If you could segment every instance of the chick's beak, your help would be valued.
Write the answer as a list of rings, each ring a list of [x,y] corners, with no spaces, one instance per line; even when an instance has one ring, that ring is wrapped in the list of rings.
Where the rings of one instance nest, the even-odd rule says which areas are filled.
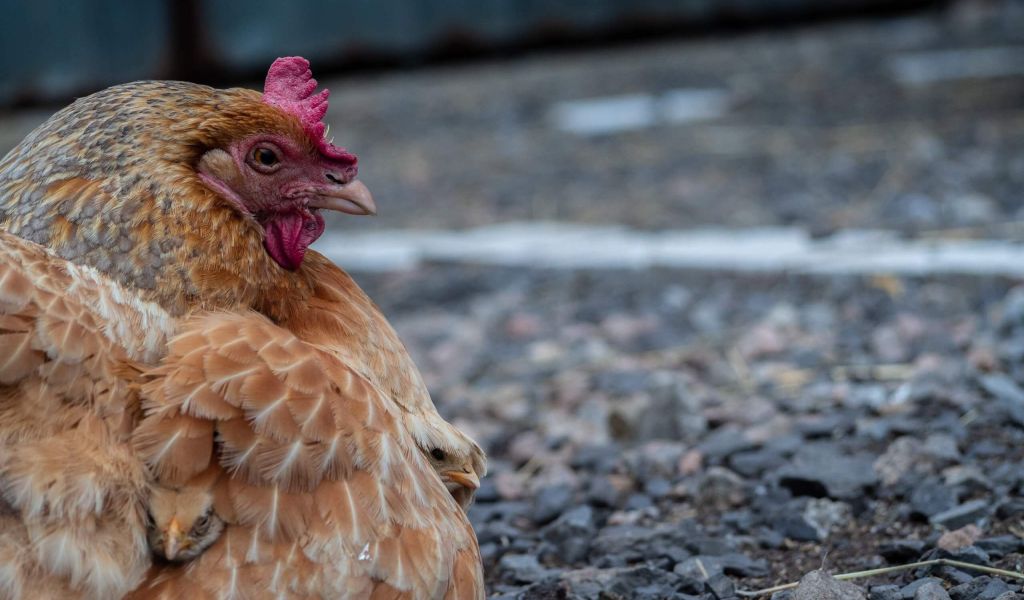
[[[375,215],[377,211],[372,195],[367,187],[360,181],[355,180],[345,183],[333,184],[320,189],[317,195],[307,204],[311,208],[319,208],[338,211],[355,215]]]
[[[446,471],[443,475],[451,481],[471,491],[479,488],[480,484],[478,476],[474,472],[456,471]]]
[[[174,560],[181,550],[187,547],[186,532],[182,531],[180,524],[176,518],[172,518],[164,532],[164,551],[165,557],[169,560]]]

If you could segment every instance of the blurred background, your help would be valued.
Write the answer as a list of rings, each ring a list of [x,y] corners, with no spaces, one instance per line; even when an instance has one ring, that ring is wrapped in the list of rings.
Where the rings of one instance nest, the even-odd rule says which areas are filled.
[[[336,143],[354,151],[381,213],[374,219],[333,216],[317,248],[350,270],[384,310],[412,351],[442,412],[475,436],[490,453],[491,470],[471,511],[494,595],[511,598],[599,597],[732,598],[734,589],[791,581],[826,562],[836,570],[864,569],[921,557],[945,530],[978,523],[988,565],[1016,570],[1024,563],[1024,470],[1024,245],[1024,2],[1011,0],[852,0],[296,1],[0,2],[0,153],[74,97],[114,83],[142,78],[172,78],[257,88],[275,56],[303,54],[332,95],[327,120]]]
[[[333,225],[358,229],[404,227],[462,228],[511,220],[548,220],[625,225],[648,229],[684,227],[798,225],[819,236],[847,227],[882,227],[925,234],[954,229],[1006,237],[1020,233],[1019,190],[1024,180],[1021,101],[1024,96],[1024,7],[1012,0],[643,0],[598,0],[562,2],[388,0],[373,2],[227,2],[223,0],[38,2],[0,0],[4,17],[0,30],[0,152],[9,148],[40,120],[73,98],[114,83],[147,78],[176,78],[220,85],[259,86],[266,67],[276,56],[298,54],[311,59],[316,76],[333,91],[329,120],[336,141],[361,155],[364,177],[381,200],[381,216],[372,222],[337,219]]]

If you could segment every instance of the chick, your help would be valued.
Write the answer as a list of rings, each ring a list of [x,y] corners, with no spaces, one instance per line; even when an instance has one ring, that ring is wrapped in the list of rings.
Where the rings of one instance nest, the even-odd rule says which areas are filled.
[[[486,456],[482,449],[469,437],[453,425],[445,421],[434,412],[414,420],[408,418],[406,423],[416,442],[417,446],[424,454],[458,504],[465,510],[470,506],[480,485],[480,478],[486,475]]]
[[[147,536],[150,547],[154,554],[169,561],[187,561],[199,555],[219,538],[224,528],[224,521],[213,511],[213,496],[211,482],[204,481],[196,485],[188,485],[178,488],[153,484],[150,490],[149,503],[149,522]]]
[[[473,500],[476,491],[480,485],[480,480],[473,466],[472,458],[454,453],[449,453],[440,448],[434,447],[428,454],[431,464],[438,473],[443,483],[459,505],[465,510],[469,507]]]
[[[152,553],[168,561],[183,562],[197,557],[217,540],[225,528],[224,521],[214,512],[212,480],[204,477],[190,485],[173,487],[152,483],[149,495],[147,539]],[[472,441],[461,443],[448,451],[436,446],[430,449],[421,448],[431,465],[455,500],[464,510],[468,509],[480,484],[478,470],[486,471],[481,450]]]
[[[179,488],[153,483],[150,487],[148,541],[153,554],[170,561],[188,561],[198,556],[218,539],[225,527],[224,521],[215,513],[213,505],[213,489],[217,476],[217,469],[210,469]],[[480,477],[486,475],[486,456],[480,447],[469,437],[435,413],[429,413],[418,419],[406,419],[406,424],[413,436],[417,446],[463,511],[469,508],[480,485]]]

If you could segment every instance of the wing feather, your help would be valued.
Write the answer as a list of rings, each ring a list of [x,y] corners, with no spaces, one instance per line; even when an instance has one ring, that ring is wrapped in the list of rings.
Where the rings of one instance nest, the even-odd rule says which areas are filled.
[[[132,452],[129,435],[140,410],[136,370],[126,367],[134,361],[157,358],[175,321],[156,306],[143,301],[92,269],[67,263],[39,245],[0,231],[0,493],[6,508],[0,541],[0,556],[11,556],[2,575],[4,588],[19,590],[28,597],[119,597],[137,585],[149,564],[142,507],[145,490],[145,468]]]
[[[465,565],[480,558],[469,522],[421,453],[403,424],[401,411],[367,379],[344,364],[336,355],[303,341],[258,314],[213,313],[188,318],[161,366],[150,372],[151,381],[144,387],[146,415],[137,431],[147,435],[179,433],[175,443],[184,437],[182,426],[164,424],[186,418],[206,421],[212,430],[215,461],[224,472],[215,487],[215,508],[227,524],[226,533],[187,568],[166,566],[156,575],[165,590],[176,581],[182,591],[206,581],[230,582],[240,597],[286,597],[290,594],[331,597],[480,598],[483,593],[481,572]],[[153,464],[156,472],[177,475],[198,467],[191,456],[167,451]],[[169,415],[165,405],[182,408],[189,407]],[[164,448],[145,439],[145,448]],[[174,468],[164,461],[181,462]],[[157,452],[139,450],[148,457]]]
[[[133,436],[134,447],[137,455],[161,481],[173,485],[183,485],[199,474],[207,470],[210,464],[213,448],[214,422],[185,414],[177,413],[170,415],[160,414],[145,420],[135,429]]]

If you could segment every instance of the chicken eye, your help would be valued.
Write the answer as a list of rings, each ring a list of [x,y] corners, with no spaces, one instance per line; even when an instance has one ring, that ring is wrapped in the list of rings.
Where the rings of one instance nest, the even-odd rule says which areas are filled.
[[[430,453],[432,457],[436,460],[440,461],[444,460],[446,455],[444,451],[438,448],[433,448]]]
[[[279,161],[277,154],[271,149],[263,147],[259,147],[254,149],[252,154],[254,161],[263,166],[268,167],[274,167]]]

